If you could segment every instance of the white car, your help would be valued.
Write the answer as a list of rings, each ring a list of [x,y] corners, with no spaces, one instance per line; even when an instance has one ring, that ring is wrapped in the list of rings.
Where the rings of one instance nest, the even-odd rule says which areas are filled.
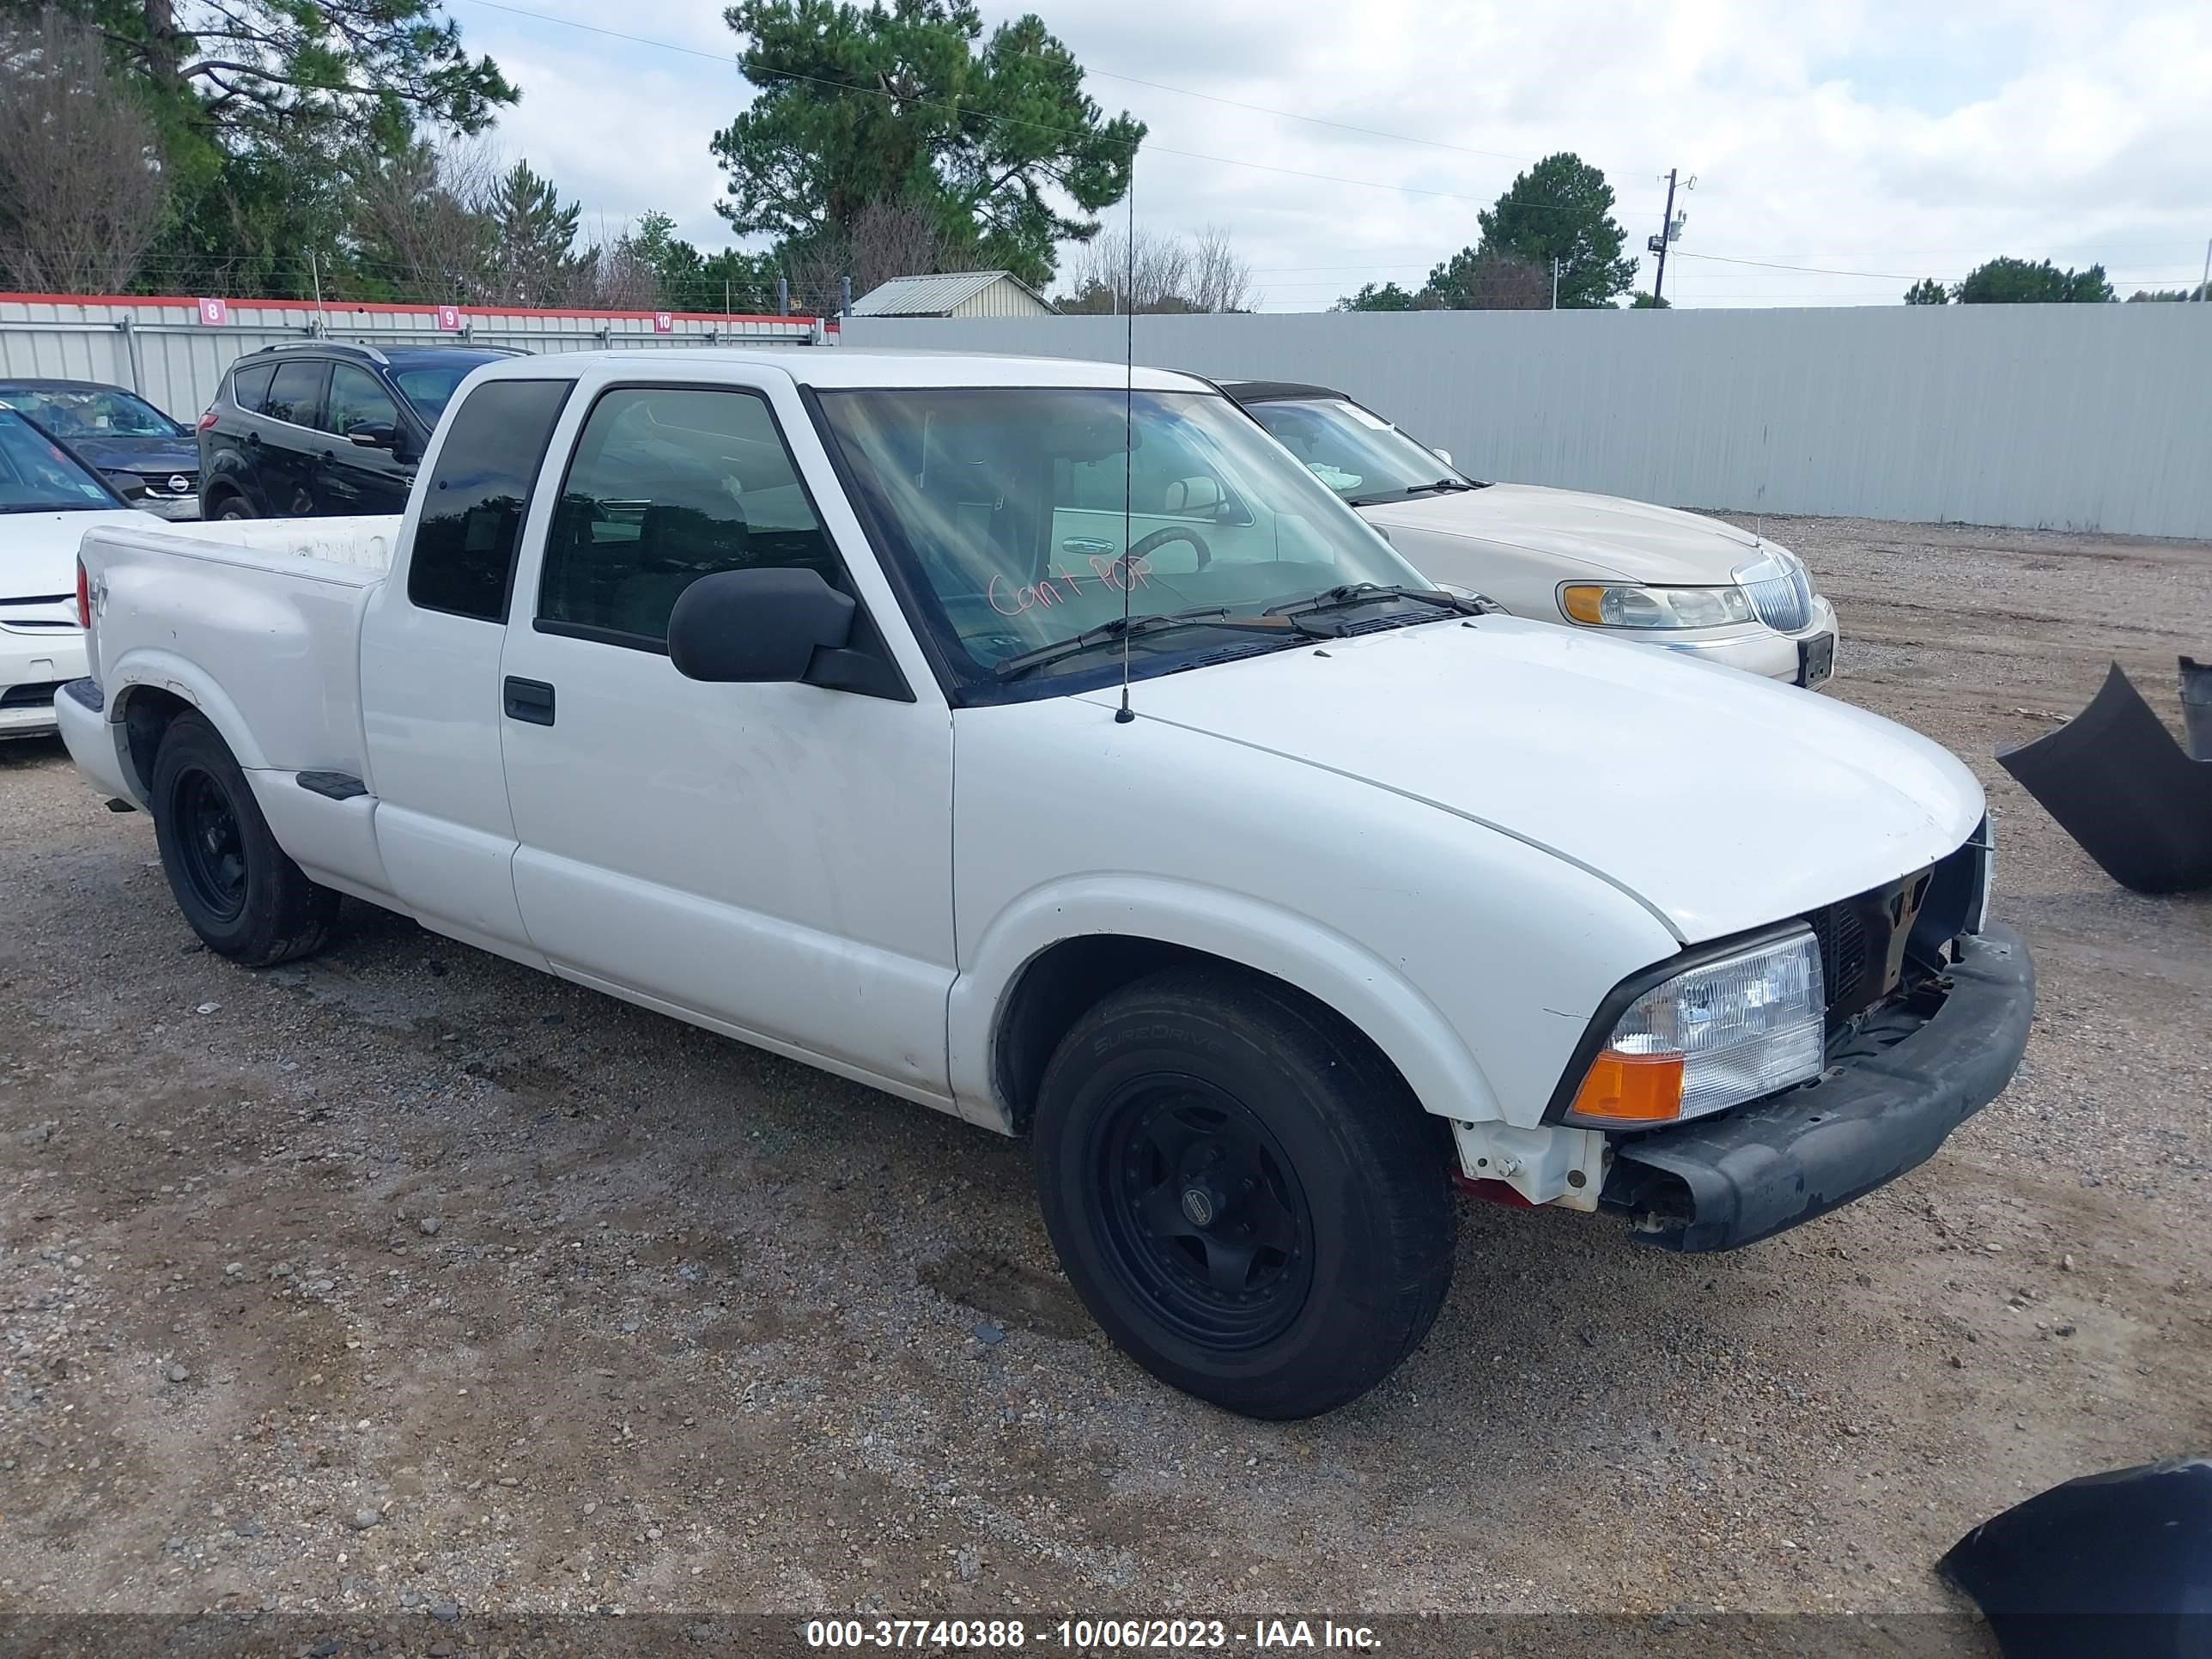
[[[1832,605],[1816,591],[1804,563],[1781,544],[1715,519],[1622,498],[1524,484],[1477,481],[1454,469],[1449,453],[1429,449],[1340,392],[1285,381],[1227,381],[1221,386],[1432,580],[1480,592],[1517,616],[1608,632],[1796,684],[1815,687],[1833,674],[1838,628]]]
[[[0,406],[0,738],[47,735],[56,729],[54,705],[58,687],[85,674],[85,655],[77,605],[77,549],[84,531],[95,526],[160,526],[161,520],[129,507],[103,478],[18,412]]]
[[[1644,1242],[1688,1251],[1732,1248],[1808,1220],[1918,1164],[2010,1078],[2027,1037],[2033,970],[2018,938],[1986,921],[1992,852],[1976,778],[1940,746],[1854,708],[1444,594],[1212,386],[1110,364],[839,350],[559,354],[477,368],[442,416],[403,518],[104,529],[84,544],[93,675],[60,699],[70,752],[103,793],[149,810],[179,908],[210,947],[251,967],[315,950],[349,893],[465,942],[1007,1133],[1030,1136],[1044,1217],[1071,1280],[1109,1334],[1160,1377],[1239,1412],[1292,1418],[1341,1405],[1386,1376],[1430,1328],[1454,1261],[1450,1176],[1515,1203],[1622,1211]],[[1235,513],[1147,526],[1129,509],[1137,459]]]

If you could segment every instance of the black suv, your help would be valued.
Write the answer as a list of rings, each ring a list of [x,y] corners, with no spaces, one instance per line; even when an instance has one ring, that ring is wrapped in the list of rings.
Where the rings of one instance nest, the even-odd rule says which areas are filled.
[[[404,510],[414,473],[441,411],[461,381],[478,365],[518,354],[501,348],[434,345],[390,348],[319,340],[268,347],[234,362],[198,424],[202,515],[210,520],[397,514]]]

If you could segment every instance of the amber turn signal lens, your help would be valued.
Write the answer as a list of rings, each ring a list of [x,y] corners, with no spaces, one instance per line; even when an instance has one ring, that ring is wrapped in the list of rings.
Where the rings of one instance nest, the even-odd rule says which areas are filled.
[[[1568,617],[1575,622],[1592,625],[1601,624],[1603,621],[1601,606],[1605,589],[1601,585],[1569,585],[1560,591],[1562,606]]]
[[[1638,1123],[1667,1122],[1679,1117],[1683,1094],[1684,1060],[1680,1054],[1626,1054],[1609,1049],[1601,1050],[1589,1071],[1570,1110],[1577,1116]]]

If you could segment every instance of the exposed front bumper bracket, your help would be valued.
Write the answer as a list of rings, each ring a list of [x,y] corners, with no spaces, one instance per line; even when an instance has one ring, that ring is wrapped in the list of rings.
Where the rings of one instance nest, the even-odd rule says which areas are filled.
[[[1818,1081],[1713,1121],[1619,1140],[1601,1198],[1607,1206],[1629,1209],[1638,1237],[1663,1248],[1697,1253],[1748,1244],[1818,1217],[1888,1182],[1928,1159],[1960,1122],[2001,1092],[2016,1071],[2026,1046],[2033,1004],[2033,967],[2023,942],[2008,928],[1993,927],[1965,941],[1961,959],[1948,969],[1948,994],[1932,1016],[1893,1045],[1844,1061]]]

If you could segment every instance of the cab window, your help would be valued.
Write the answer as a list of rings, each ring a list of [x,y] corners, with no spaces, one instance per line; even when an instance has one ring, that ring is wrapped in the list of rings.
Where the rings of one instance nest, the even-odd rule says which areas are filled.
[[[850,589],[763,397],[744,390],[686,387],[619,387],[602,395],[585,423],[549,533],[538,603],[538,628],[648,650],[665,650],[669,615],[684,589],[703,574],[748,568],[807,568],[836,587]]]
[[[479,385],[458,410],[435,453],[433,474],[412,545],[408,579],[408,599],[416,606],[499,623],[506,618],[520,530],[555,425],[573,383],[566,380],[495,380]]]

